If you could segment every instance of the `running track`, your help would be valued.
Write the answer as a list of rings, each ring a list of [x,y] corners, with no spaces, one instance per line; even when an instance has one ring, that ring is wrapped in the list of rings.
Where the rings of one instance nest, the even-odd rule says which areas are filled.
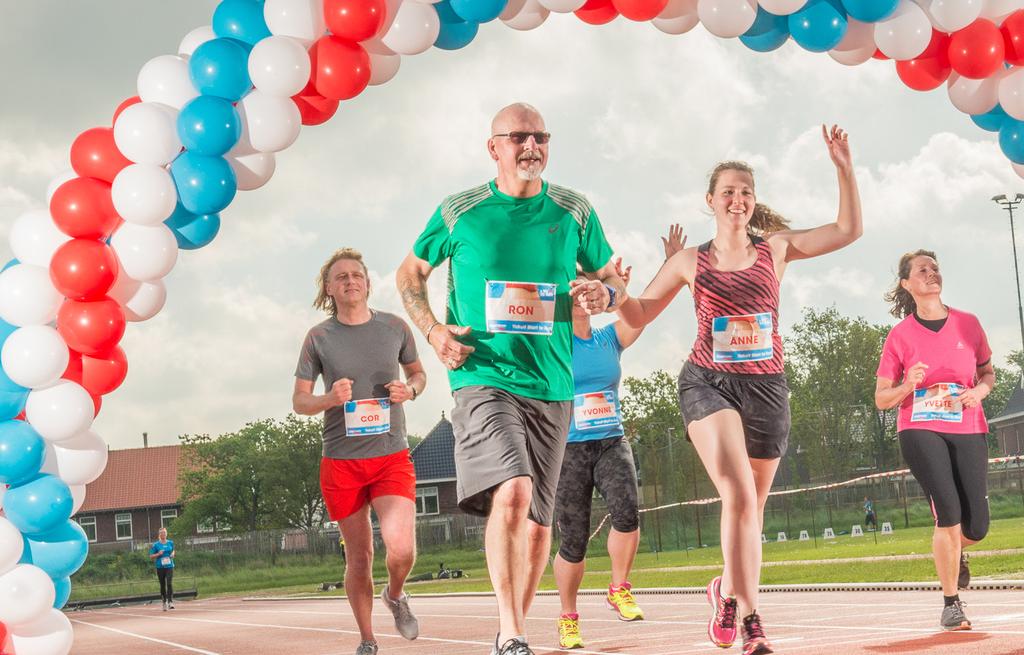
[[[762,594],[762,613],[777,653],[818,654],[874,654],[1024,655],[1024,591],[968,591],[963,594],[975,631],[943,633],[936,628],[941,604],[938,592],[797,592]],[[291,601],[224,599],[177,602],[177,609],[164,613],[158,604],[68,613],[76,630],[74,655],[108,655],[112,653],[236,655],[353,655],[359,639],[345,600],[337,599]],[[705,635],[708,606],[701,595],[645,594],[636,596],[648,620],[626,624],[615,619],[598,595],[581,595],[579,608],[586,649],[573,651],[581,655],[683,655],[699,653],[739,653],[738,646],[725,651],[709,646]],[[376,631],[382,655],[487,655],[497,626],[493,597],[412,597],[412,607],[420,619],[421,637],[411,643],[399,637],[379,600],[375,604]],[[538,596],[528,618],[531,646],[537,655],[557,654],[557,596]]]

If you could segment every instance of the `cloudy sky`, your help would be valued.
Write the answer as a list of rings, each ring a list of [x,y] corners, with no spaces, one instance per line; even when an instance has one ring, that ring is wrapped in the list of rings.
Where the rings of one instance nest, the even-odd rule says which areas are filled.
[[[182,253],[167,282],[170,297],[162,313],[146,323],[131,324],[123,343],[131,365],[127,381],[107,399],[94,428],[115,448],[138,447],[145,431],[153,444],[172,444],[180,434],[230,432],[255,419],[288,414],[296,355],[305,331],[322,318],[311,306],[317,269],[335,248],[349,246],[363,250],[373,276],[372,306],[404,315],[394,287],[394,271],[442,197],[492,178],[495,170],[484,149],[491,115],[501,106],[522,99],[540,108],[553,135],[547,178],[585,192],[598,210],[615,251],[634,266],[635,288],[650,279],[662,257],[659,237],[671,222],[683,223],[692,245],[711,238],[713,226],[702,201],[708,172],[719,159],[743,158],[756,166],[758,197],[804,228],[835,219],[836,178],[820,136],[821,122],[836,122],[849,131],[864,207],[865,237],[840,253],[791,266],[783,285],[782,330],[799,319],[803,308],[836,305],[841,312],[881,323],[890,320],[881,297],[901,252],[922,247],[936,249],[944,266],[945,302],[980,315],[1001,366],[1008,351],[1020,346],[1007,216],[988,198],[1024,189],[992,138],[951,105],[944,88],[923,95],[904,88],[890,62],[875,61],[850,69],[824,55],[804,52],[792,42],[770,55],[751,52],[736,40],[723,41],[698,28],[680,37],[622,19],[604,27],[590,27],[570,15],[552,15],[541,28],[523,34],[498,23],[483,25],[475,42],[459,52],[432,51],[404,59],[396,79],[344,104],[328,125],[305,128],[295,145],[278,155],[276,175],[264,188],[240,194],[225,213],[219,238],[202,250]],[[209,23],[214,1],[40,0],[6,13],[0,31],[3,101],[0,105],[0,237],[22,212],[43,205],[48,180],[69,167],[67,150],[79,131],[108,123],[119,101],[134,94],[137,70],[153,56],[176,52],[179,41],[192,28]],[[659,367],[675,372],[689,351],[695,331],[691,296],[687,290],[624,357],[625,374],[642,376]],[[452,403],[443,370],[422,338],[417,337],[429,377],[428,391],[407,409],[410,432],[425,435]],[[434,307],[442,306],[442,271],[432,281]],[[4,237],[2,259],[11,257]]]

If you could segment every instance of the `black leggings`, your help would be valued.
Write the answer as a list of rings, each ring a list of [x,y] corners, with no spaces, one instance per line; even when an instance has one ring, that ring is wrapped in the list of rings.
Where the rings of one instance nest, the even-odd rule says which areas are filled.
[[[990,521],[987,491],[987,463],[988,453],[986,437],[981,434],[954,434],[912,429],[900,431],[899,438],[902,454],[913,475],[929,498],[937,527],[951,527],[959,524],[964,537],[978,542],[986,536]]]
[[[158,568],[157,572],[160,585],[160,592],[162,600],[166,602],[173,601],[173,568]]]

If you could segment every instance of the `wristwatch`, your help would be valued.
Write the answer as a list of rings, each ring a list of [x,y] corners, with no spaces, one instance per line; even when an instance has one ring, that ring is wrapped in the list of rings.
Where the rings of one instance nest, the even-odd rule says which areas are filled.
[[[605,283],[604,287],[605,286],[609,293],[610,299],[608,309],[614,308],[616,304],[616,290],[611,286]]]

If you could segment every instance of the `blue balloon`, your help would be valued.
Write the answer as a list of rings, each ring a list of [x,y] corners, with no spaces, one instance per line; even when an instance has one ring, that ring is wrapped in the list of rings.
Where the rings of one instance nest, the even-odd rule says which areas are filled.
[[[890,16],[896,9],[900,0],[841,0],[846,12],[852,17],[862,22],[876,22],[884,19]]]
[[[844,37],[848,28],[848,20],[840,0],[810,0],[803,8],[788,17],[788,28],[797,44],[810,52],[823,52],[833,49]]]
[[[180,249],[187,250],[193,250],[201,248],[211,243],[219,231],[221,222],[219,214],[214,213],[196,216],[192,215],[192,221],[171,228]]]
[[[17,420],[6,420],[0,423],[0,484],[19,485],[37,476],[45,458],[45,442],[28,422]]]
[[[227,207],[234,198],[237,188],[236,177],[230,165],[223,157],[201,155],[186,150],[172,162],[170,172],[175,183],[180,201],[185,210],[197,215],[217,213]]]
[[[748,31],[739,37],[741,42],[752,50],[760,52],[769,52],[781,47],[788,39],[790,35],[788,25],[788,20],[786,16],[780,16],[769,13],[759,6],[757,12],[757,16],[754,23]]]
[[[49,474],[39,474],[22,485],[9,487],[4,498],[4,510],[8,519],[23,533],[29,535],[43,534],[58,527],[70,518],[73,505],[73,499],[69,487],[61,479]]]
[[[1008,116],[1004,119],[1002,126],[999,131],[999,145],[1006,157],[1016,164],[1024,164],[1024,122]]]
[[[85,563],[88,552],[88,537],[76,521],[69,520],[52,531],[37,535],[24,535],[24,548],[20,563],[32,564],[40,568],[55,580],[73,575]]]
[[[177,132],[185,148],[198,154],[216,156],[225,154],[236,144],[241,135],[241,121],[237,111],[231,102],[217,96],[200,95],[184,105],[179,114],[177,122]]]
[[[450,7],[463,21],[474,23],[483,23],[491,21],[497,18],[505,8],[508,0],[450,0]]]
[[[217,7],[213,15],[212,26],[215,34],[219,37],[231,37],[252,45],[271,35],[264,18],[264,3],[253,0],[223,0]]]
[[[56,609],[60,609],[65,606],[69,599],[71,591],[71,584],[70,577],[65,577],[60,579],[54,580],[54,584],[56,593],[55,599],[53,607]]]
[[[235,102],[253,86],[248,74],[248,52],[238,40],[226,38],[217,38],[206,42],[197,47],[189,60],[190,78],[194,86],[201,94],[217,96]]]
[[[455,50],[466,46],[474,39],[477,34],[479,27],[478,22],[467,21],[454,11],[454,10],[447,0],[434,5],[440,21],[440,31],[434,43],[435,47],[447,50]]]
[[[6,340],[8,336],[18,329],[19,327],[8,323],[0,318],[0,343]],[[11,266],[17,264],[17,260],[11,260],[4,269],[5,270]]]
[[[998,103],[993,109],[986,113],[982,114],[971,115],[972,121],[984,130],[992,132],[999,132],[1007,116],[1006,112],[1002,108]]]
[[[13,266],[20,264],[20,260],[13,258],[7,262],[0,271],[0,272],[4,271]]]
[[[0,421],[5,421],[14,418],[24,410],[28,395],[30,390],[14,382],[1,367],[0,370]],[[6,340],[18,327],[7,323],[0,318],[0,348]]]

